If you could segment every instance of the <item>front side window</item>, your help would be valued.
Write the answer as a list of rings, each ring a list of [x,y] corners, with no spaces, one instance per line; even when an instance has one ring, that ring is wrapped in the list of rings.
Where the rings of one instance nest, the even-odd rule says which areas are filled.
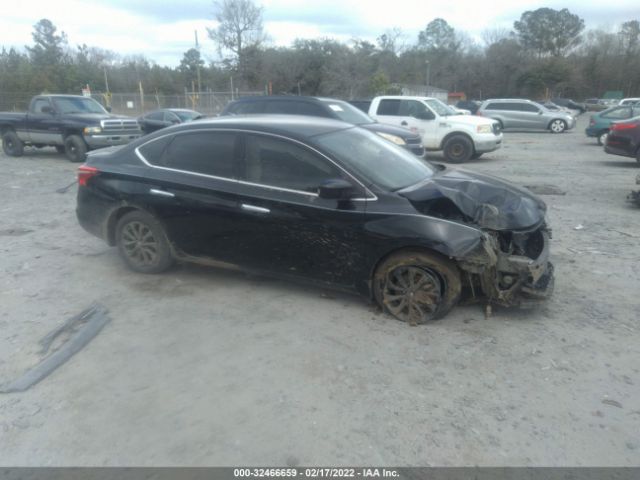
[[[50,107],[50,102],[46,99],[35,99],[33,109],[34,113],[40,114],[45,112],[43,112],[43,107]]]
[[[447,105],[441,101],[437,99],[426,99],[425,102],[431,109],[441,116],[445,116],[456,115],[456,112]]]
[[[54,97],[53,101],[58,111],[64,114],[87,113],[107,114],[106,110],[97,102],[91,98],[81,97]]]
[[[386,189],[393,191],[418,183],[432,176],[434,172],[433,168],[420,160],[407,150],[395,145],[372,132],[359,128],[351,128],[317,136],[315,139],[322,148],[339,160],[344,167],[349,170],[362,180],[366,178],[367,184],[375,184]]]
[[[161,111],[157,112],[153,112],[149,113],[146,117],[148,120],[155,121],[162,121],[164,116],[164,113]]]
[[[540,109],[535,105],[527,103],[521,103],[520,105],[519,103],[520,109],[521,111],[533,113],[539,113]]]
[[[400,104],[399,115],[402,116],[409,116],[415,118],[424,118],[427,113],[427,108],[422,102],[414,100],[402,100]]]
[[[241,179],[252,183],[294,190],[316,193],[320,185],[328,179],[343,178],[341,170],[329,161],[313,152],[297,144],[281,139],[260,135],[247,135],[245,151],[245,170]]]
[[[235,133],[221,132],[196,132],[176,135],[164,145],[159,141],[152,142],[140,148],[140,152],[147,161],[153,165],[202,174],[225,178],[235,178],[235,146],[237,137]]]

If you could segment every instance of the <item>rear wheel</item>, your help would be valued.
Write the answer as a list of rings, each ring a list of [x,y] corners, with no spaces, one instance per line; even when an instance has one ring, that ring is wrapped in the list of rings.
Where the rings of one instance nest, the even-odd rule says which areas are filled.
[[[558,119],[551,121],[549,128],[552,133],[562,133],[566,130],[567,126],[567,124],[562,120]]]
[[[606,140],[608,136],[608,131],[603,131],[605,132],[602,132],[598,135],[597,140],[598,145],[602,146],[606,144]]]
[[[173,258],[167,237],[161,224],[150,214],[140,211],[133,211],[124,215],[118,222],[116,229],[116,242],[121,256],[129,268],[137,272],[151,274],[163,272],[173,264]]]
[[[72,162],[83,162],[86,158],[86,153],[88,149],[86,142],[78,135],[70,135],[65,139],[64,144],[65,152],[68,159]]]
[[[55,148],[58,153],[63,154],[67,151],[66,150],[64,146],[56,145]]]
[[[460,135],[454,135],[445,142],[444,149],[444,155],[447,160],[453,163],[459,163],[467,161],[471,158],[474,150],[471,140],[464,136]]]
[[[15,157],[19,157],[23,155],[24,151],[24,143],[20,139],[15,131],[11,130],[5,133],[2,137],[3,149],[6,155]]]
[[[454,263],[438,255],[419,251],[404,251],[390,256],[379,265],[374,276],[373,286],[375,299],[384,310],[400,320],[415,325],[420,324],[443,317],[454,307],[460,298],[461,284],[459,272]]]

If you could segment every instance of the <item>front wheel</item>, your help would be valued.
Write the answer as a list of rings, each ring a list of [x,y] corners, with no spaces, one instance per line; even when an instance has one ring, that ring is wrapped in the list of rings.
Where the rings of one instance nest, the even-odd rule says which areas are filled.
[[[551,121],[550,127],[549,127],[552,133],[563,133],[567,128],[567,124],[562,120],[558,119]]]
[[[161,273],[170,267],[173,263],[173,258],[167,237],[162,226],[152,215],[139,210],[127,213],[119,220],[116,229],[116,243],[121,256],[129,268],[137,272],[150,274]]]
[[[86,155],[88,148],[86,143],[83,138],[77,135],[70,135],[65,139],[64,144],[65,152],[68,159],[72,162],[82,162],[86,159]]]
[[[598,145],[602,146],[606,144],[606,140],[608,136],[608,131],[603,131],[605,132],[602,132],[598,135],[597,140]]]
[[[373,285],[375,299],[382,308],[399,320],[415,325],[420,324],[443,317],[456,305],[460,297],[461,285],[459,270],[454,263],[439,255],[417,251],[404,251],[392,255],[381,263],[374,274]]]
[[[474,152],[474,148],[471,140],[464,136],[460,135],[455,135],[448,139],[443,148],[445,159],[453,163],[461,163],[469,160]]]
[[[6,132],[2,137],[3,149],[4,153],[9,156],[18,157],[22,156],[24,152],[24,143],[21,141],[16,132],[11,130]]]

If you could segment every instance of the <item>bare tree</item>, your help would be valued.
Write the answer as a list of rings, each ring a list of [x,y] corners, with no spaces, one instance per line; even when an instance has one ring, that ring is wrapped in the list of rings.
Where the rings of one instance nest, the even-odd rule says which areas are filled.
[[[246,52],[259,46],[265,39],[262,20],[263,8],[257,5],[251,0],[222,0],[214,2],[215,18],[218,24],[215,28],[207,28],[209,37],[215,42],[221,55],[226,51],[230,51],[240,76],[244,79],[246,75]]]

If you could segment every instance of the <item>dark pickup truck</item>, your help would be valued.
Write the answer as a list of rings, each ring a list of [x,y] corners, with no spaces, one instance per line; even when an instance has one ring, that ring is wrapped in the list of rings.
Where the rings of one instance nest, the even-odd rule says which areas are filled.
[[[53,146],[61,153],[65,153],[72,162],[83,162],[89,149],[125,144],[141,136],[142,132],[136,119],[112,115],[96,101],[88,97],[69,95],[41,95],[32,98],[28,113],[16,113],[6,112],[0,113],[0,130],[4,152],[10,156],[21,156],[25,145],[37,147]]]

